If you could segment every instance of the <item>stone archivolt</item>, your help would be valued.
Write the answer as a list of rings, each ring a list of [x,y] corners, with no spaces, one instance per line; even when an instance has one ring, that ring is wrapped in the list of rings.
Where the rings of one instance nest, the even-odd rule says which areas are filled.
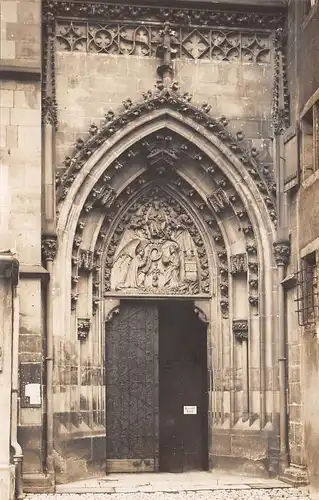
[[[258,288],[258,265],[256,261],[257,251],[252,223],[239,195],[220,169],[214,164],[193,144],[169,130],[147,136],[132,146],[113,162],[92,189],[84,204],[77,226],[73,245],[72,270],[72,306],[76,307],[79,272],[81,268],[93,273],[92,283],[93,313],[97,310],[103,294],[144,294],[193,295],[210,292],[210,281],[206,251],[195,223],[185,226],[185,221],[192,219],[182,211],[174,196],[167,197],[166,188],[184,198],[188,205],[197,211],[198,216],[207,226],[206,230],[214,242],[220,278],[219,290],[222,315],[228,318],[229,273],[233,271],[233,262],[237,257],[228,255],[227,244],[221,230],[221,220],[232,215],[245,241],[248,253],[242,255],[247,273],[247,262],[249,267],[249,283],[253,292]],[[192,164],[200,169],[215,188],[206,197],[199,194],[182,174],[184,164]],[[103,219],[94,248],[89,251],[82,249],[83,231],[90,219],[90,214],[97,211]],[[159,219],[163,218],[167,227],[161,237],[154,240],[148,234],[148,211],[156,213]],[[124,182],[119,180],[133,164],[139,165],[139,175],[120,192],[116,192],[114,186]],[[84,263],[88,253],[92,256],[89,267]],[[149,205],[150,201],[156,198],[158,209]],[[194,270],[193,279],[190,279],[190,267]],[[258,301],[253,300],[250,304],[256,308]],[[172,233],[173,224],[180,227]],[[228,264],[231,257],[231,269]],[[116,228],[111,224],[116,221]],[[159,189],[160,196],[155,193]]]
[[[258,163],[258,152],[253,148],[250,152],[243,150],[239,143],[242,138],[235,138],[226,129],[227,121],[224,116],[219,120],[212,118],[208,114],[210,107],[205,103],[201,109],[190,104],[191,97],[188,93],[182,94],[172,89],[159,89],[154,92],[144,92],[144,101],[136,105],[129,99],[124,102],[125,111],[116,117],[112,111],[106,112],[104,125],[99,129],[94,123],[90,128],[89,133],[90,137],[85,141],[78,139],[75,146],[75,154],[71,157],[67,157],[64,163],[66,168],[62,174],[57,176],[57,199],[60,203],[66,196],[69,189],[86,162],[99,147],[111,136],[126,125],[146,113],[165,107],[171,108],[202,125],[218,138],[245,166],[264,200],[270,217],[276,225],[277,220],[274,197],[276,189],[274,178],[271,169]],[[157,153],[149,152],[149,160],[153,158],[154,162],[164,156],[167,163],[174,163],[177,159],[177,152],[166,147],[162,147]],[[120,170],[132,155],[137,155],[136,151],[129,150],[120,157],[114,165],[114,169]],[[192,155],[194,159],[200,160],[202,153],[198,151]],[[219,186],[223,186],[228,180],[221,178]],[[183,143],[180,147],[182,152],[186,152],[188,147],[183,148]],[[141,141],[142,147],[147,146],[145,141]],[[214,166],[211,165],[207,167],[214,171]]]

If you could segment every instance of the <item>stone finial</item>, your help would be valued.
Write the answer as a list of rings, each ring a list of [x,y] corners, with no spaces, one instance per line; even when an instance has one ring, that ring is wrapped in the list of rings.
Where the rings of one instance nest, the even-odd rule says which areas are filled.
[[[91,320],[86,318],[84,319],[78,319],[77,326],[78,339],[83,341],[87,339],[90,330],[91,324]]]
[[[236,339],[237,340],[241,342],[245,340],[248,340],[248,321],[246,320],[233,320],[232,329],[234,335]]]
[[[43,236],[42,239],[41,247],[42,253],[42,257],[44,261],[53,261],[56,255],[57,251],[57,237],[52,235],[53,236]]]
[[[282,239],[284,240],[277,240],[277,241],[273,243],[273,252],[275,260],[277,266],[284,266],[289,264],[291,249],[290,240],[286,240]]]

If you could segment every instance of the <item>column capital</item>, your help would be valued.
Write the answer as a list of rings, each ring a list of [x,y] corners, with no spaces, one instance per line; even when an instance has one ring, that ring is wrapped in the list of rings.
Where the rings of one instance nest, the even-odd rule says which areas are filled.
[[[56,255],[58,246],[57,243],[57,237],[54,235],[43,235],[42,238],[41,247],[42,253],[42,257],[44,261],[53,261]]]
[[[291,251],[291,245],[289,240],[283,239],[282,239],[275,241],[273,244],[273,253],[275,260],[277,266],[285,266],[289,264],[290,257]]]

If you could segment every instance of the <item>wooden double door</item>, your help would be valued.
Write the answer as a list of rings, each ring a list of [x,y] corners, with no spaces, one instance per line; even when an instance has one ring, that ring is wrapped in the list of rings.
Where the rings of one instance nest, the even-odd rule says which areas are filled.
[[[131,472],[154,471],[181,472],[189,470],[206,470],[208,462],[208,435],[207,360],[206,327],[195,314],[192,302],[187,300],[159,301],[122,301],[119,313],[106,326],[106,420],[107,472]]]

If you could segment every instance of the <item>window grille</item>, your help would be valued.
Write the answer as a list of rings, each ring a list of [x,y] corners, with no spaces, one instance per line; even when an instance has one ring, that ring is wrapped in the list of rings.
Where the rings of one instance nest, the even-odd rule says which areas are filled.
[[[301,267],[300,271],[296,273],[297,283],[297,298],[296,298],[298,318],[298,322],[300,326],[308,326],[316,323],[318,316],[319,301],[318,300],[318,277],[316,257],[315,251],[301,260]]]

